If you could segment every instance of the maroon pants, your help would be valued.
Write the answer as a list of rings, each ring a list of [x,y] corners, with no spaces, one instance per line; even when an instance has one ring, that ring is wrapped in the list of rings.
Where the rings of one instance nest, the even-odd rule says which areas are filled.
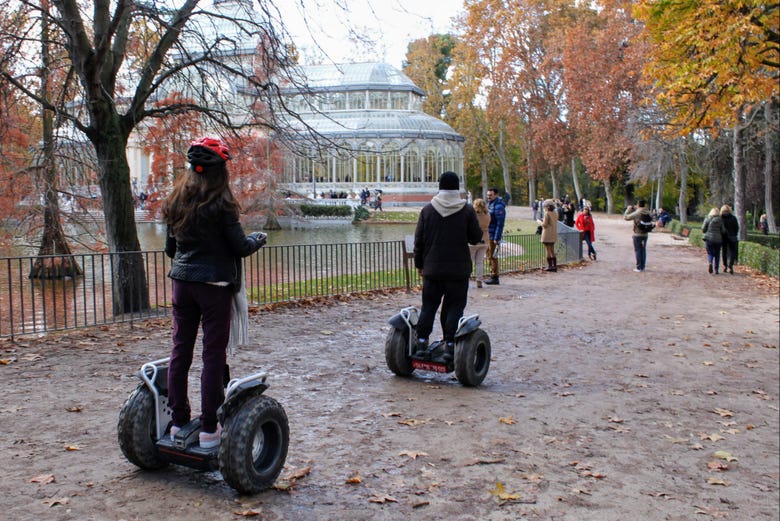
[[[224,400],[224,386],[223,377],[226,360],[226,349],[229,338],[232,297],[231,288],[202,283],[173,280],[173,344],[168,375],[168,400],[172,413],[174,426],[182,426],[189,422],[191,412],[188,396],[188,374],[193,358],[193,353],[199,327],[202,323],[203,333],[202,337],[203,349],[202,354],[203,366],[201,374],[201,419],[203,432],[215,432],[217,425],[217,410]]]

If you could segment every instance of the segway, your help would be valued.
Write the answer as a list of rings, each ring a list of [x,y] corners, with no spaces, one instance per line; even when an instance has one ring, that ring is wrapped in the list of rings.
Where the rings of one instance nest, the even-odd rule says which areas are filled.
[[[167,377],[169,357],[143,364],[137,375],[141,382],[124,403],[118,419],[118,441],[123,454],[130,462],[143,469],[152,470],[175,464],[208,471],[219,470],[227,483],[241,494],[255,494],[272,486],[282,469],[286,459],[289,441],[289,428],[286,413],[277,401],[262,394],[268,387],[265,373],[259,373],[238,379],[230,379],[228,369],[225,375],[225,400],[218,410],[218,419],[222,427],[219,446],[205,449],[199,446],[200,418],[194,419],[180,429],[172,440],[170,433],[171,411],[168,405]]]
[[[412,375],[415,370],[449,373],[454,371],[457,379],[462,385],[471,387],[480,385],[487,374],[489,368],[491,355],[491,345],[487,333],[479,327],[481,323],[478,315],[461,316],[455,336],[455,350],[453,359],[444,356],[444,340],[432,342],[425,352],[416,352],[417,335],[416,331],[419,315],[418,309],[412,306],[404,308],[390,319],[389,323],[392,327],[388,333],[385,345],[385,358],[389,369],[398,376],[407,377]]]

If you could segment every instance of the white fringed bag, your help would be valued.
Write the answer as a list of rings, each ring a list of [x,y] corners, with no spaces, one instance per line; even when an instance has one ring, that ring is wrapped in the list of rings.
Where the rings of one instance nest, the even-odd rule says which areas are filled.
[[[235,351],[238,346],[246,345],[248,341],[248,303],[247,299],[245,278],[243,272],[240,274],[241,284],[240,289],[234,293],[232,300],[232,304],[230,330],[229,340],[227,348],[228,355],[233,356]]]

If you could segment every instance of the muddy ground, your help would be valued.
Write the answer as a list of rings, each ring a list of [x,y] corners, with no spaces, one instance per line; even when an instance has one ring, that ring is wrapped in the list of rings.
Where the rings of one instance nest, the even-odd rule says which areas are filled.
[[[167,356],[170,322],[164,319],[133,327],[123,325],[0,343],[0,411],[2,467],[0,518],[11,520],[239,520],[441,520],[770,520],[779,518],[779,448],[778,282],[737,268],[736,275],[708,275],[704,251],[656,231],[649,240],[647,272],[634,274],[629,224],[615,217],[596,216],[598,262],[588,262],[553,273],[536,272],[502,277],[500,286],[470,290],[468,312],[480,314],[493,346],[492,366],[481,388],[465,388],[448,375],[420,374],[410,380],[393,376],[384,363],[387,319],[401,307],[420,304],[420,293],[395,293],[313,307],[299,307],[257,312],[249,318],[255,346],[243,348],[231,362],[235,375],[262,369],[271,373],[269,395],[282,402],[289,417],[291,436],[287,465],[278,488],[249,497],[236,495],[217,474],[177,468],[144,473],[123,459],[116,440],[116,420],[123,401],[138,383],[133,374],[144,361]],[[192,400],[197,404],[197,370],[191,372]]]

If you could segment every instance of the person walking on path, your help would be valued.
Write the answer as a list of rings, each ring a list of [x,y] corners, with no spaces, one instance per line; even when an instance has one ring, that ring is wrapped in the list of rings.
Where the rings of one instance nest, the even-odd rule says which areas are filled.
[[[588,250],[588,257],[592,260],[596,261],[596,252],[592,244],[595,239],[595,224],[589,208],[591,207],[585,206],[578,216],[575,222],[575,226],[581,233],[582,239],[585,240]]]
[[[544,202],[544,216],[540,223],[542,228],[540,241],[545,246],[547,261],[547,267],[542,270],[557,273],[557,260],[555,252],[555,244],[557,240],[558,232],[557,234],[558,218],[556,212],[556,202],[550,199]]]
[[[734,273],[733,266],[738,258],[739,232],[739,226],[738,219],[731,212],[729,205],[725,204],[721,208],[720,213],[722,224],[724,231],[722,251],[723,265],[724,272]]]
[[[722,243],[725,231],[721,219],[719,210],[716,208],[712,208],[702,225],[703,238],[705,242],[708,260],[708,272],[711,274],[718,274]]]
[[[482,233],[482,238],[477,245],[469,245],[472,263],[474,264],[476,273],[476,288],[483,288],[484,265],[485,255],[488,248],[486,240],[489,235],[489,230],[490,216],[488,210],[487,205],[483,199],[479,198],[473,201],[473,205]]]
[[[487,257],[491,270],[491,278],[486,280],[484,284],[499,284],[499,275],[498,250],[500,246],[506,215],[506,206],[504,200],[498,196],[498,189],[494,187],[487,190],[488,210],[490,217]]]
[[[417,353],[427,352],[429,347],[429,337],[432,331],[436,313],[441,304],[440,322],[443,334],[445,360],[453,360],[455,335],[459,321],[467,304],[468,286],[472,268],[469,246],[482,240],[482,231],[473,207],[460,198],[458,175],[448,171],[439,176],[439,193],[420,212],[414,236],[414,264],[423,279],[422,304],[417,327]]]
[[[648,236],[649,232],[652,228],[652,217],[649,211],[646,207],[646,202],[643,200],[639,200],[635,208],[632,204],[625,210],[624,219],[628,221],[633,221],[633,244],[635,253],[636,263],[635,272],[644,272],[646,268],[646,252]]]
[[[167,227],[165,254],[173,259],[168,276],[172,279],[173,344],[168,371],[168,405],[172,412],[171,438],[189,421],[191,412],[188,397],[188,376],[199,328],[202,324],[201,421],[200,446],[205,449],[218,446],[220,437],[217,410],[224,400],[224,375],[227,349],[231,331],[231,313],[234,294],[242,288],[241,259],[257,251],[265,242],[265,236],[259,232],[246,236],[239,222],[239,206],[230,189],[226,161],[230,159],[229,149],[220,139],[202,138],[192,142],[187,154],[191,168],[177,179],[172,191],[163,204],[163,217]]]

